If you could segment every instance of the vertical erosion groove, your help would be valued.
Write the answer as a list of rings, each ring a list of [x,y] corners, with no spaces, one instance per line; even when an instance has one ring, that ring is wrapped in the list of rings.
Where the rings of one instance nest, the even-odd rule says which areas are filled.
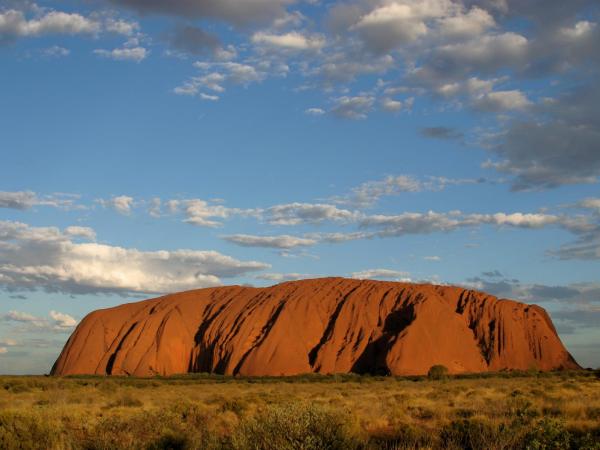
[[[107,363],[106,370],[106,375],[112,375],[114,365],[116,358],[124,343],[127,338],[136,326],[138,322],[134,322],[131,326],[120,341],[115,350],[109,358]]]
[[[328,323],[322,336],[318,344],[310,351],[308,355],[309,361],[311,368],[315,368],[314,367],[319,351],[331,336],[337,319],[344,305],[352,293],[357,290],[359,286],[356,286],[343,296],[330,317]]]

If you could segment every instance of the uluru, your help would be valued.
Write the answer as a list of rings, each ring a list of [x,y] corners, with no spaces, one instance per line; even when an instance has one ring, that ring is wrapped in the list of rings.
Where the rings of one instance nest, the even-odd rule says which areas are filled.
[[[451,373],[471,373],[491,371],[536,369],[540,370],[575,369],[580,367],[564,347],[546,311],[539,306],[526,304],[459,287],[338,278],[322,278],[288,282],[265,288],[231,286],[193,290],[92,312],[83,319],[70,337],[52,369],[54,375],[86,374],[148,376],[198,372],[251,376],[346,373],[405,375],[425,375],[433,365],[445,365]]]

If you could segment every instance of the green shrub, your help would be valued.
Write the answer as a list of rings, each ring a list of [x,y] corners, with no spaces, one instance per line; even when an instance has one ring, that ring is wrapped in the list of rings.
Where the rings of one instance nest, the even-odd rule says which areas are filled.
[[[357,448],[361,445],[360,438],[349,429],[350,418],[343,415],[335,414],[315,405],[289,404],[290,405],[271,407],[253,419],[245,420],[238,428],[232,438],[233,449],[244,450],[333,450],[338,449],[343,450]]]
[[[428,374],[428,378],[434,380],[439,380],[447,378],[448,374],[448,369],[446,366],[442,365],[434,365],[429,369]]]
[[[570,446],[571,435],[565,428],[561,421],[553,419],[542,419],[534,425],[533,429],[528,432],[525,437],[525,446],[526,450],[568,450]]]

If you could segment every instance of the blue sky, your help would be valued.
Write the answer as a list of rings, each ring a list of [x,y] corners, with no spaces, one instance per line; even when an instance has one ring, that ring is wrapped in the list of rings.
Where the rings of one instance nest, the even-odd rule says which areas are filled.
[[[291,279],[330,275],[457,284],[541,305],[549,311],[564,342],[582,366],[600,366],[600,165],[599,6],[592,1],[404,0],[297,1],[291,0],[176,0],[171,2],[119,0],[33,2],[0,0],[0,373],[46,373],[78,321],[92,310],[178,290],[227,284],[268,285]]]

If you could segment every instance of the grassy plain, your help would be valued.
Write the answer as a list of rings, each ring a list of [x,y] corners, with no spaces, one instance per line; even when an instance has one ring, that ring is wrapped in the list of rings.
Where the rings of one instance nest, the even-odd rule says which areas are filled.
[[[278,378],[234,378],[200,374],[165,378],[41,377],[0,377],[0,449],[186,449],[411,449],[415,448],[446,449],[600,449],[600,379],[596,372],[578,372],[493,374],[484,376],[451,377],[443,380],[345,375]]]

